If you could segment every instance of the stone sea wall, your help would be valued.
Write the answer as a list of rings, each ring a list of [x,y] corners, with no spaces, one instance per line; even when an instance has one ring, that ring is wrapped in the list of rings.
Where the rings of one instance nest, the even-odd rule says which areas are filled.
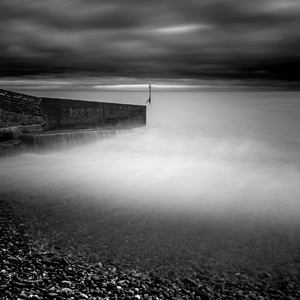
[[[17,137],[24,132],[36,132],[44,130],[42,126],[44,122],[43,115],[41,108],[41,99],[37,97],[22,94],[0,89],[0,141],[12,139]]]
[[[121,104],[97,102],[47,98],[42,98],[41,105],[45,122],[45,129],[49,130],[52,129],[72,129],[87,128],[106,127],[112,125],[144,125],[146,122],[146,106]]]
[[[52,98],[42,98],[23,94],[0,89],[0,142],[18,138],[21,134],[35,132],[39,132],[51,130],[96,128],[115,126],[140,126],[146,124],[146,107],[141,105],[133,105],[110,103],[75,100]]]

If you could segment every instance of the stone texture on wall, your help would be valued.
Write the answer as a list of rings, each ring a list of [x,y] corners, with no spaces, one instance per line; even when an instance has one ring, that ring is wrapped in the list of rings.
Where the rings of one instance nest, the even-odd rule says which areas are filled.
[[[40,98],[36,97],[8,91],[0,89],[0,109],[1,113],[0,122],[0,127],[18,125],[38,124],[43,122],[41,106],[40,104],[41,100]]]
[[[47,130],[74,129],[108,127],[112,125],[129,126],[146,125],[146,106],[86,101],[54,98],[41,98],[0,89],[0,141],[4,141],[16,138],[24,133],[33,132],[39,132]]]
[[[42,131],[44,121],[40,104],[41,100],[40,98],[19,93],[11,92],[6,90],[0,89],[0,141],[12,139],[17,137],[21,134],[25,132],[31,132]]]
[[[41,105],[45,122],[45,130],[56,129],[70,129],[101,127],[119,124],[126,125],[144,125],[146,122],[146,106],[108,103],[87,101],[51,98],[42,98]]]

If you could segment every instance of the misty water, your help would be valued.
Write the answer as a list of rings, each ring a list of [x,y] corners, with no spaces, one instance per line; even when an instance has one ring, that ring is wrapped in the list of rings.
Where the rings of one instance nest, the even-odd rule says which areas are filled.
[[[209,267],[214,269],[238,271],[297,267],[297,250],[300,245],[300,92],[247,92],[243,91],[219,92],[153,92],[152,104],[147,108],[147,126],[122,132],[97,142],[65,149],[27,153],[0,159],[1,196],[6,198],[24,215],[30,219],[35,234],[63,252],[89,254],[92,260],[112,260],[148,269],[154,268],[188,270]],[[30,94],[123,103],[144,104],[147,98],[146,92],[36,92]]]

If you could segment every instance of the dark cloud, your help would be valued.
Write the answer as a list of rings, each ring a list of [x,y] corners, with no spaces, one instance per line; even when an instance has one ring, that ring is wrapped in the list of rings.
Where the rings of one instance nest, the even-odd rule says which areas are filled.
[[[97,0],[0,0],[0,48],[0,77],[41,76],[76,76],[81,74],[90,76],[140,78],[177,79],[187,78],[194,79],[246,79],[277,80],[296,83],[300,82],[299,68],[300,64],[300,2],[295,0],[254,0],[250,2],[234,0],[193,0],[189,1],[169,0],[160,1],[126,0],[105,1]]]

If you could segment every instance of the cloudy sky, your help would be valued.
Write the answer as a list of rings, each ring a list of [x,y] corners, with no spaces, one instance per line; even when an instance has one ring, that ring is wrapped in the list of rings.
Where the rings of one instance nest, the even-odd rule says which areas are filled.
[[[300,85],[300,0],[253,0],[249,1],[229,0],[78,0],[0,0],[0,47],[0,87],[24,85],[46,87],[68,87],[73,85],[90,86],[139,84],[150,82],[158,84],[182,85],[243,84]]]

